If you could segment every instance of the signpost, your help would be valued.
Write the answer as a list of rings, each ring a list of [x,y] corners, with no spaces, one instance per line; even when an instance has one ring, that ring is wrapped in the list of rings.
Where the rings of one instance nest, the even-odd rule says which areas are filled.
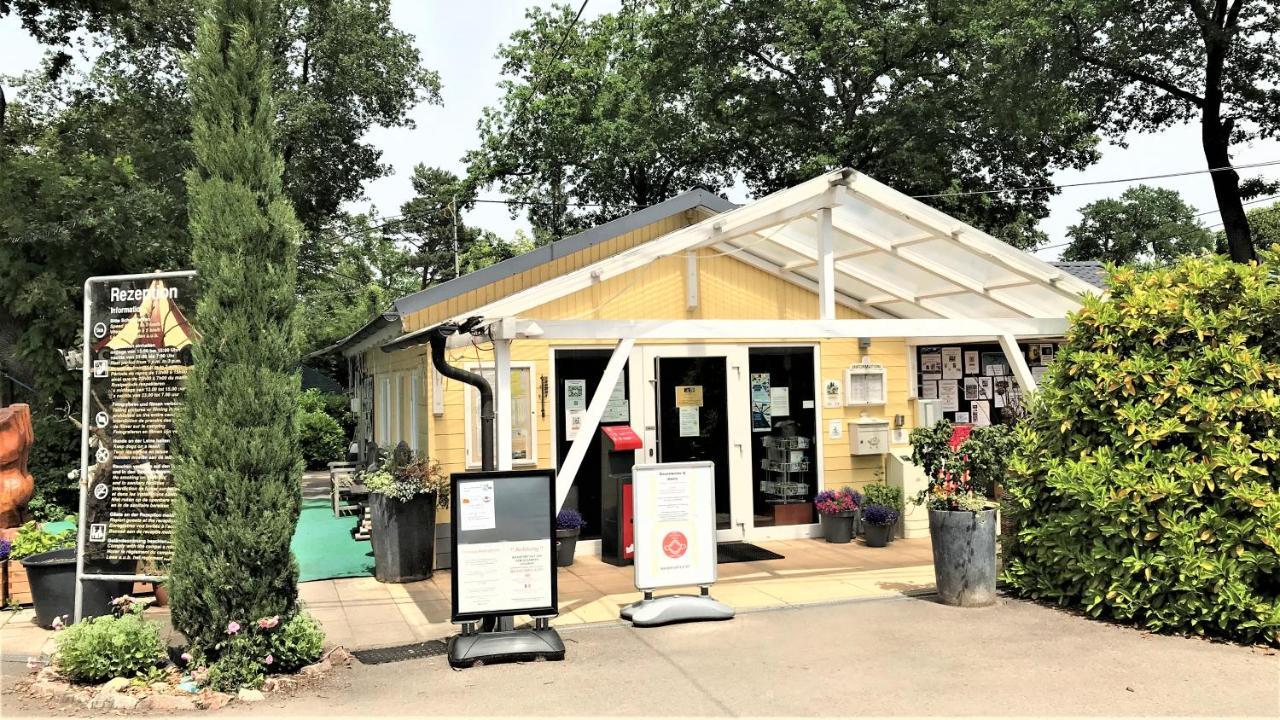
[[[175,493],[170,452],[174,414],[182,401],[186,375],[192,363],[192,346],[198,337],[189,320],[195,308],[195,271],[92,277],[85,282],[81,484],[75,606],[75,621],[81,618],[84,581],[162,581],[164,567],[172,557],[171,534]]]
[[[555,479],[553,470],[535,470],[456,473],[451,476],[452,554],[452,621],[463,625],[462,633],[449,640],[449,663],[455,667],[467,667],[483,662],[541,659],[562,660],[565,648],[557,632],[547,624],[558,612],[555,552]],[[480,624],[504,625],[498,620],[516,615],[531,615],[535,621],[532,629],[481,631]]]
[[[644,593],[644,599],[624,608],[620,615],[637,626],[650,626],[694,620],[724,620],[734,617],[734,609],[709,597],[710,586],[717,578],[714,465],[710,461],[637,465],[633,467],[632,488],[635,535],[635,586]],[[654,598],[656,588],[699,585],[700,595],[668,595]]]

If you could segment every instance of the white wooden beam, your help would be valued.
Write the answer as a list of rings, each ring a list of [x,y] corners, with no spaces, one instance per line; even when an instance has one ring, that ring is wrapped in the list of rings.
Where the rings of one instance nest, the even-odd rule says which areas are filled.
[[[685,252],[686,258],[685,278],[686,298],[686,309],[693,310],[697,308],[699,304],[699,299],[698,295],[699,287],[698,264],[697,251],[691,250]]]
[[[820,212],[820,217],[818,237],[819,277],[818,285],[819,289],[819,318],[825,320],[835,319],[835,266],[833,242],[832,211],[831,207],[825,207]]]
[[[853,258],[875,253],[880,252],[878,248],[868,247],[838,252],[834,252],[832,256],[835,261]],[[818,264],[816,261],[808,260],[798,260],[785,263],[782,267],[783,270],[790,271],[814,266]]]
[[[1016,337],[1058,337],[1065,334],[1068,324],[1066,318],[968,318],[789,320],[538,320],[518,318],[514,320],[514,338],[527,338],[591,340],[627,338],[637,340],[810,340],[818,338],[895,338],[938,337],[942,338],[975,336],[994,337],[1007,334]]]
[[[1018,343],[1016,337],[1012,334],[1007,333],[999,335],[999,342],[1013,373],[1024,393],[1031,393],[1037,391],[1037,385]]]
[[[510,339],[494,339],[493,347],[496,393],[495,401],[496,431],[495,457],[497,470],[512,470],[512,430],[513,422],[512,413]]]
[[[590,444],[596,432],[613,390],[621,375],[635,342],[633,338],[624,338],[619,340],[601,377],[598,386],[589,403],[582,423],[556,478],[556,503],[557,513],[562,507],[572,486]]]

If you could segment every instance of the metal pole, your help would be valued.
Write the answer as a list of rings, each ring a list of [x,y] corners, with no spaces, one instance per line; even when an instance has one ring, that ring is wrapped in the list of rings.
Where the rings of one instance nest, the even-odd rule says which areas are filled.
[[[83,314],[82,377],[82,437],[81,448],[79,508],[77,522],[78,528],[73,622],[79,622],[82,614],[85,541],[85,530],[87,503],[87,492],[90,421],[90,381],[92,366],[92,360],[90,356],[91,288],[94,278],[90,278],[84,283]]]

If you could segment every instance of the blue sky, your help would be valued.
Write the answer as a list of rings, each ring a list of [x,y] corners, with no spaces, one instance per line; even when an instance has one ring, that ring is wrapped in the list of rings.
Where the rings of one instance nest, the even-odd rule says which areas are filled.
[[[395,213],[401,203],[413,196],[408,178],[417,162],[463,171],[462,155],[477,142],[476,125],[485,106],[497,102],[500,65],[495,56],[497,47],[522,25],[526,7],[552,3],[511,0],[392,0],[393,20],[397,26],[413,35],[426,65],[441,74],[443,105],[421,105],[412,112],[415,129],[374,130],[367,139],[382,149],[395,174],[367,184],[366,199],[354,205],[359,208],[374,204],[385,214]],[[1062,171],[1053,178],[1058,184],[1183,172],[1205,168],[1197,125],[1175,127],[1158,134],[1129,136],[1127,146],[1104,145],[1102,161],[1083,171]],[[1094,200],[1118,195],[1132,183],[1065,189],[1050,202],[1051,215],[1040,225],[1049,234],[1051,246],[1065,241],[1066,228],[1078,220],[1078,208]],[[16,74],[36,66],[42,49],[25,34],[13,17],[0,20],[0,74]],[[1213,210],[1216,206],[1208,175],[1201,174],[1145,182],[1178,190],[1198,210]],[[469,216],[470,222],[507,236],[528,225],[522,217],[511,218],[505,205],[481,204]],[[1236,164],[1280,160],[1280,142],[1271,141],[1236,149]],[[585,14],[588,18],[617,9],[620,0],[590,0]],[[737,203],[749,198],[740,186],[727,193]],[[1044,258],[1056,258],[1061,249],[1052,247],[1038,253]],[[1268,177],[1280,179],[1280,165],[1267,169]],[[1206,224],[1218,223],[1216,210],[1202,218]],[[481,197],[502,197],[491,187]]]

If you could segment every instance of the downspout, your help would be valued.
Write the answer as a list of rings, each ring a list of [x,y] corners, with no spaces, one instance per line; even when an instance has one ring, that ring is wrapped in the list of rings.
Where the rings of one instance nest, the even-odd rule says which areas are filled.
[[[456,324],[436,326],[428,334],[432,364],[444,377],[454,379],[474,387],[480,392],[481,446],[482,469],[487,471],[496,470],[494,446],[494,399],[491,386],[482,375],[464,370],[448,364],[445,355],[446,339],[460,330]]]

